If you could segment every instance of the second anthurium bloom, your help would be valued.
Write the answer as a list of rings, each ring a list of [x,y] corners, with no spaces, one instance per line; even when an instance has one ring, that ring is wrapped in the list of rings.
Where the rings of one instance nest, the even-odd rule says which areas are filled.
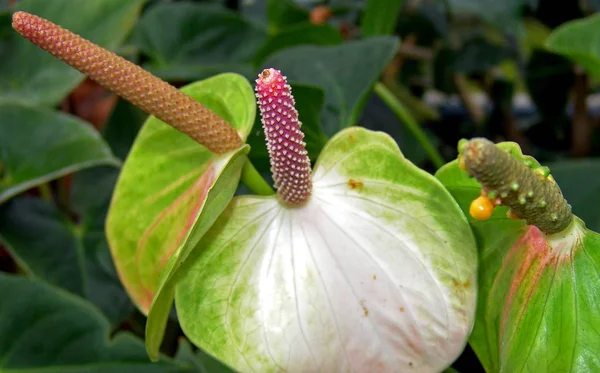
[[[183,330],[194,343],[240,372],[347,372],[439,372],[451,364],[464,348],[473,324],[476,298],[476,252],[474,239],[465,217],[457,204],[437,180],[405,159],[396,144],[388,135],[359,128],[347,128],[331,139],[323,150],[312,173],[290,87],[277,69],[267,69],[258,76],[256,88],[277,194],[269,197],[247,196],[235,197],[192,253],[176,290],[176,305]]]

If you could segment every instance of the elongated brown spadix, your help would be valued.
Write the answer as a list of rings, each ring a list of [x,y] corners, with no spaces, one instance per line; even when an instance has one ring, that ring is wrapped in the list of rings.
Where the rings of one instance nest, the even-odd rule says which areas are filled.
[[[93,80],[144,110],[191,137],[215,153],[223,153],[241,146],[242,142],[237,133],[228,123],[210,110],[172,86],[132,63],[101,47],[92,43],[73,33],[43,18],[24,12],[15,12],[12,18],[14,29],[31,42],[88,76]]]
[[[298,118],[298,113],[295,107],[295,102],[291,92],[291,87],[287,84],[286,79],[277,69],[266,69],[261,73],[256,81],[256,95],[264,129],[274,182],[278,194],[283,201],[289,205],[300,205],[307,201],[311,193],[312,185],[310,159],[305,148],[304,135],[300,128],[301,124]]]

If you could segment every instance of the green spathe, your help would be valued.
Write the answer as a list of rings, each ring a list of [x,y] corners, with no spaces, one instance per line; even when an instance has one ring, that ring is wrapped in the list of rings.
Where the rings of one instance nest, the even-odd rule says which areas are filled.
[[[150,117],[140,132],[124,165],[114,193],[107,221],[107,236],[115,264],[122,282],[134,302],[142,312],[148,313],[160,283],[163,272],[172,256],[187,252],[188,241],[195,238],[198,224],[208,224],[218,216],[227,204],[235,191],[248,150],[247,146],[220,156],[215,155],[195,141],[154,117]],[[228,121],[237,130],[244,141],[253,125],[255,116],[254,93],[247,80],[238,74],[222,74],[184,87],[182,91],[200,102]],[[209,218],[198,219],[206,210],[210,211]],[[221,188],[213,187],[220,182]]]
[[[462,350],[471,330],[475,310],[477,262],[474,239],[464,216],[449,194],[435,179],[406,160],[390,136],[358,128],[349,128],[336,135],[323,150],[313,173],[313,194],[307,204],[299,208],[286,207],[275,197],[237,196],[198,244],[182,268],[182,276],[176,288],[176,305],[182,328],[193,342],[240,372],[309,371],[363,371],[396,372],[405,368],[421,372],[438,372],[450,365]]]
[[[469,220],[478,243],[479,257],[479,284],[478,307],[474,329],[469,341],[487,372],[592,372],[600,370],[600,360],[595,352],[600,349],[597,332],[600,328],[600,295],[597,290],[600,286],[599,270],[600,266],[600,235],[588,230],[580,219],[575,218],[570,226],[563,231],[552,235],[545,235],[533,226],[526,226],[523,221],[506,218],[507,207],[497,207],[489,221]],[[480,194],[481,186],[458,167],[457,162],[452,162],[440,169],[435,175],[445,185],[464,211],[468,211],[470,203]]]

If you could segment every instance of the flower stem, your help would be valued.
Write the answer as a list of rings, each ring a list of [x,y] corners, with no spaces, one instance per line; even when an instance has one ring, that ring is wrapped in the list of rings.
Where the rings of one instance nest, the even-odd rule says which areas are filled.
[[[264,196],[273,195],[275,192],[271,187],[260,174],[256,169],[250,160],[247,160],[242,169],[241,177],[241,181],[254,193],[258,195]]]
[[[410,113],[386,86],[380,82],[376,82],[374,90],[375,92],[382,100],[406,126],[426,152],[433,163],[438,168],[443,166],[445,162],[442,156]]]
[[[49,184],[50,183],[43,183],[38,186],[40,196],[43,200],[47,202],[51,202],[53,201],[53,197],[51,188]]]

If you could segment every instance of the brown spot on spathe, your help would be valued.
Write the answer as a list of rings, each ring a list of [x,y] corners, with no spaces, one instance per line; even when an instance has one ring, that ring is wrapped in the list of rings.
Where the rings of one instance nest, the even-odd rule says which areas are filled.
[[[364,316],[367,317],[368,317],[369,312],[366,306],[365,305],[365,300],[361,300],[360,304],[364,312]]]
[[[364,185],[362,181],[355,180],[353,179],[349,179],[347,184],[351,189],[356,190],[362,191]]]

